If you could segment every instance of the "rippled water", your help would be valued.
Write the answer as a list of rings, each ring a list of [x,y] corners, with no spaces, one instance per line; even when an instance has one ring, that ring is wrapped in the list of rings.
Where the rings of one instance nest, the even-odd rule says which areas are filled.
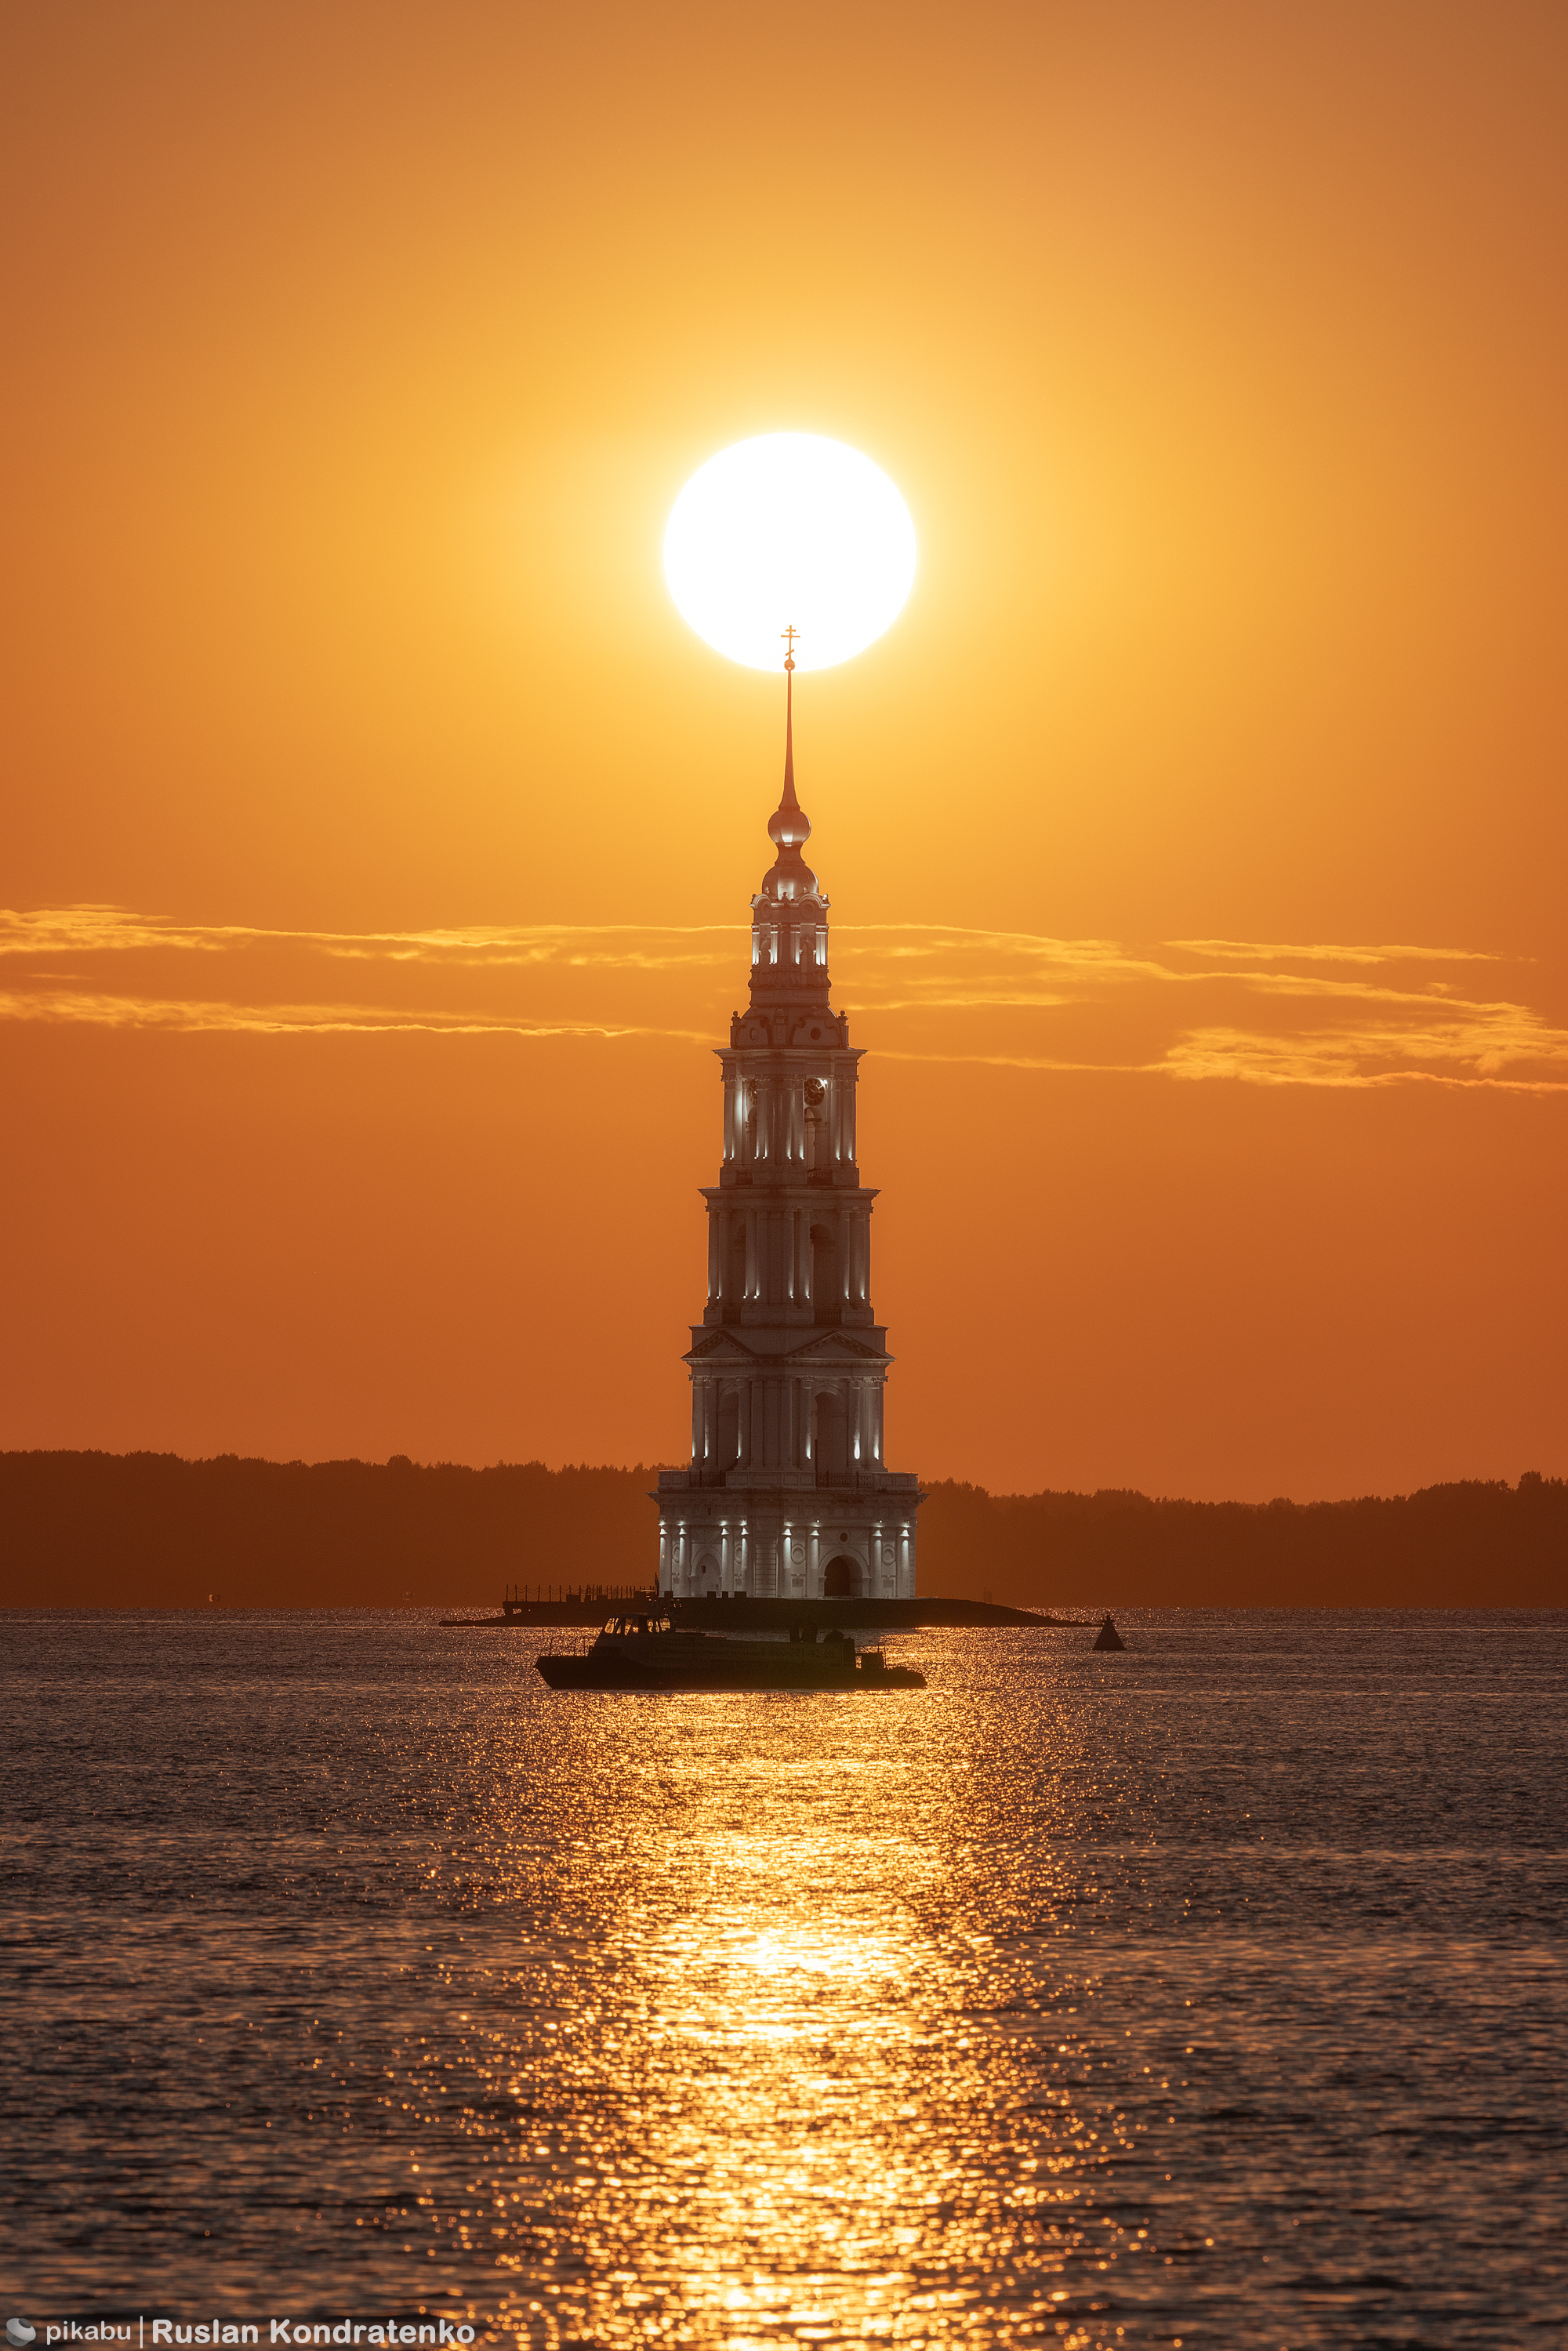
[[[887,1645],[929,1676],[926,1692],[770,1698],[550,1695],[532,1672],[529,1635],[448,1633],[414,1611],[383,1615],[11,1615],[7,1708],[6,2292],[34,2323],[106,2311],[267,2320],[442,2313],[537,2344],[1045,2343],[1239,2346],[1545,2345],[1564,2328],[1566,1615],[1129,1615],[1126,1656],[1093,1656],[1085,1633],[923,1633]]]

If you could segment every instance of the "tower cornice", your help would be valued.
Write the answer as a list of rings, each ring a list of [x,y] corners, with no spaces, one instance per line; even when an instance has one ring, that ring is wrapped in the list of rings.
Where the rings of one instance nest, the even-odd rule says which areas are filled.
[[[745,1195],[754,1206],[767,1205],[773,1207],[869,1207],[880,1195],[880,1187],[863,1186],[857,1181],[843,1183],[801,1176],[776,1181],[767,1176],[758,1178],[737,1174],[716,1186],[699,1186],[699,1195],[712,1206],[721,1202],[733,1208],[737,1206],[736,1192]]]
[[[836,1061],[858,1061],[868,1049],[849,1047],[826,1039],[821,1041],[811,1040],[803,1044],[742,1041],[711,1049],[725,1063],[733,1061],[765,1065],[772,1063],[806,1071],[828,1054]],[[744,1023],[748,1016],[738,1014],[731,1016],[736,1022]]]

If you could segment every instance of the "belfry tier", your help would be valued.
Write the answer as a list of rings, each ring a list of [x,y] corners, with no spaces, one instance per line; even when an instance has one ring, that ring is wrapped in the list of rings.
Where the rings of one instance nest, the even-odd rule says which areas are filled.
[[[855,1110],[859,1051],[849,1046],[847,1019],[830,1006],[827,898],[802,854],[811,828],[796,798],[789,726],[783,796],[768,829],[777,854],[753,901],[748,1008],[732,1015],[729,1046],[718,1050],[724,1082],[723,1155],[717,1184],[704,1190],[708,1223],[707,1298],[685,1359],[693,1384],[690,1468],[660,1475],[661,1587],[680,1596],[723,1592],[786,1596],[901,1596],[914,1593],[917,1479],[884,1468],[883,1401],[891,1358],[872,1303],[872,1210],[876,1193],[859,1177]]]

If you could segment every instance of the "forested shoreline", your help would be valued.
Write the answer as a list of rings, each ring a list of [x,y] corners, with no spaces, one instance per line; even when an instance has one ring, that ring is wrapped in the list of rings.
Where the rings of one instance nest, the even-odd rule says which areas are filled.
[[[169,1454],[0,1453],[0,1597],[6,1605],[113,1607],[464,1605],[497,1603],[503,1585],[653,1584],[657,1553],[653,1467],[549,1468],[540,1464],[283,1463],[230,1456],[192,1462]],[[941,1480],[928,1487],[918,1520],[921,1591],[1030,1606],[1560,1606],[1568,1604],[1568,1481],[1527,1473],[1516,1484],[1462,1480],[1401,1497],[1300,1504],[1198,1503],[1120,1491],[995,1496],[974,1485]]]

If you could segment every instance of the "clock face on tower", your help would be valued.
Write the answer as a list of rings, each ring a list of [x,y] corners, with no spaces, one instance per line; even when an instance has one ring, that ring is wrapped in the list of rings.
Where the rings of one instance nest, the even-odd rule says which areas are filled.
[[[825,1096],[827,1089],[823,1081],[812,1077],[805,1081],[804,1093],[806,1102],[814,1107],[821,1102]]]

